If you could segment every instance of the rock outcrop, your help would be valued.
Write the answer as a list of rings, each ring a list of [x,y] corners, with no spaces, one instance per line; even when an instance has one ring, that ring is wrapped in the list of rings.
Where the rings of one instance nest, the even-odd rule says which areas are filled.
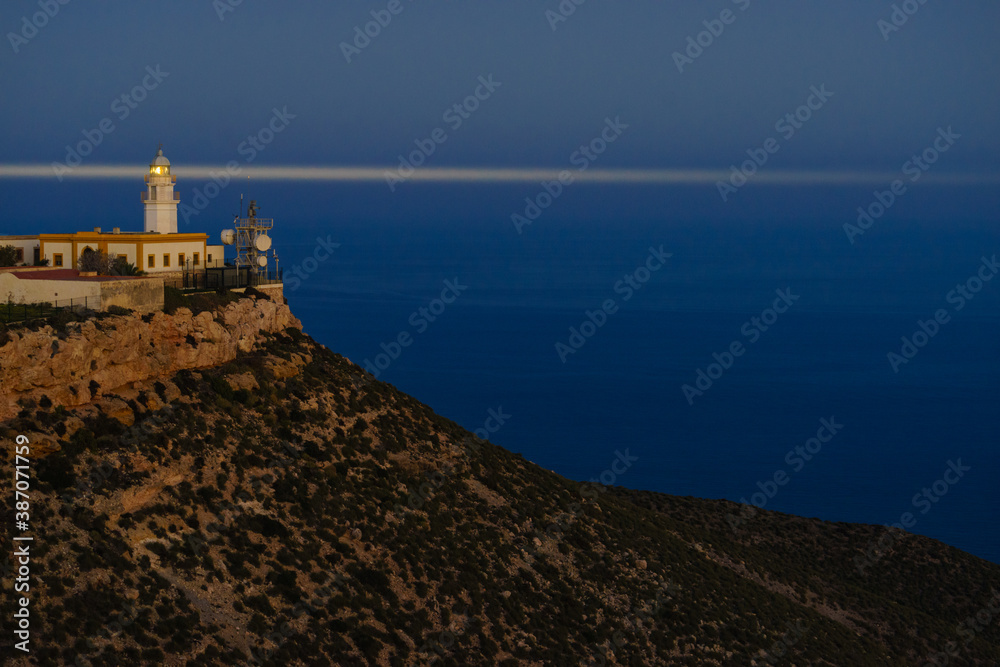
[[[951,665],[1000,666],[1000,567],[927,538],[880,526],[825,522],[762,510],[735,531],[730,518],[742,507],[735,502],[671,496],[568,480],[474,435],[388,384],[372,379],[358,387],[359,367],[305,336],[277,333],[232,363],[152,379],[80,407],[58,410],[45,403],[0,427],[0,434],[25,434],[30,444],[30,530],[32,535],[29,582],[31,654],[0,659],[3,666],[68,665],[379,665],[610,665],[822,665],[826,667],[902,667],[945,664],[936,655],[958,655]],[[0,580],[13,579],[23,566],[11,551],[0,555]],[[894,543],[861,572],[857,564],[889,535]],[[20,597],[0,594],[0,618],[14,618]],[[0,497],[14,499],[15,475],[0,475]]]
[[[0,421],[18,414],[18,399],[47,397],[56,405],[75,406],[87,403],[96,397],[153,377],[170,375],[180,370],[220,365],[253,348],[268,333],[275,333],[291,327],[301,329],[301,324],[286,305],[265,299],[246,298],[213,312],[194,313],[183,307],[171,315],[160,312],[144,318],[137,315],[120,316],[67,324],[65,332],[58,332],[48,325],[36,331],[12,330],[0,349]]]

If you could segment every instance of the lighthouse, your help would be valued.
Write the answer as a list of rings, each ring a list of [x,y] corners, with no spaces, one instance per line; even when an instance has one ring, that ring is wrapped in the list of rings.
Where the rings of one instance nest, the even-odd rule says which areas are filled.
[[[179,200],[179,193],[174,192],[176,177],[171,175],[170,162],[163,154],[161,145],[149,167],[149,172],[144,179],[147,184],[147,192],[141,194],[144,205],[144,231],[148,233],[177,234],[177,212]]]

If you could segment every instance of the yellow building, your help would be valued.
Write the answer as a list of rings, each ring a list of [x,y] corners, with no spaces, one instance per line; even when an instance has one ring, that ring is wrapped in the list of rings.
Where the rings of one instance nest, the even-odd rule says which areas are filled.
[[[38,236],[41,257],[49,259],[49,267],[77,268],[78,257],[87,249],[103,251],[111,257],[120,257],[147,273],[176,272],[184,270],[201,269],[221,263],[222,257],[221,247],[207,245],[208,234],[202,233],[174,234],[103,232],[99,228],[91,232],[78,232],[70,234],[43,234]]]
[[[141,270],[151,274],[173,273],[222,265],[224,258],[223,245],[207,245],[208,235],[204,233],[177,233],[177,210],[180,194],[173,191],[177,178],[171,174],[169,161],[160,149],[149,167],[149,172],[145,177],[148,191],[141,193],[144,210],[144,232],[123,232],[118,228],[105,233],[99,227],[90,232],[80,232],[65,234],[42,234],[38,236],[39,255],[42,260],[48,259],[51,267],[75,268],[82,253],[87,249],[106,252],[109,256],[123,258]]]

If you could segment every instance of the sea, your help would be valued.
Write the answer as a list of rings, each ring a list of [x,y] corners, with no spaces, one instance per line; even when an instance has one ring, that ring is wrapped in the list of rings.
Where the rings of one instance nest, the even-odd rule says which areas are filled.
[[[796,189],[748,188],[724,204],[712,189],[575,186],[528,221],[515,223],[540,186],[406,184],[393,193],[383,184],[261,184],[253,186],[263,215],[275,217],[274,239],[290,305],[310,336],[472,431],[562,476],[678,495],[752,503],[770,510],[833,521],[897,524],[1000,564],[1000,455],[1000,286],[995,259],[1000,252],[996,195],[957,188],[917,191],[853,234],[857,208],[872,200],[871,188]],[[212,231],[226,227],[239,202],[234,193],[231,212],[207,211],[181,231]]]
[[[599,192],[582,194],[560,211],[557,202],[529,225],[511,222],[523,208],[514,191],[436,215],[441,199],[473,196],[452,186],[417,198],[412,219],[370,216],[365,223],[334,218],[283,242],[285,275],[302,277],[287,299],[313,337],[460,424],[562,476],[678,495],[735,500],[777,511],[834,521],[902,525],[1000,564],[1000,455],[1000,278],[991,282],[1000,250],[1000,230],[994,221],[909,220],[888,216],[852,237],[843,224],[857,222],[848,204],[840,216],[735,219],[714,211],[664,211],[653,193],[606,192],[626,209],[618,218]],[[652,203],[624,205],[629,196]]]

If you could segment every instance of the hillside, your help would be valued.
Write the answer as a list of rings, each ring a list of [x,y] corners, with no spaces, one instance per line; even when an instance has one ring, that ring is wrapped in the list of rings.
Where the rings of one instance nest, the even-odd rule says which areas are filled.
[[[922,665],[948,649],[952,665],[1000,665],[1000,567],[929,539],[870,526],[825,522],[760,511],[734,531],[726,518],[741,511],[737,504],[574,483],[476,437],[291,327],[255,333],[257,344],[222,364],[136,380],[74,408],[55,404],[49,395],[27,394],[0,433],[9,455],[19,433],[31,441],[31,652],[28,658],[3,638],[4,665],[155,665],[522,665]],[[14,615],[11,549],[3,550],[3,618]],[[881,538],[891,547],[862,569],[856,559]],[[13,498],[12,475],[3,475],[0,496]],[[14,507],[4,503],[4,526],[14,526]]]

